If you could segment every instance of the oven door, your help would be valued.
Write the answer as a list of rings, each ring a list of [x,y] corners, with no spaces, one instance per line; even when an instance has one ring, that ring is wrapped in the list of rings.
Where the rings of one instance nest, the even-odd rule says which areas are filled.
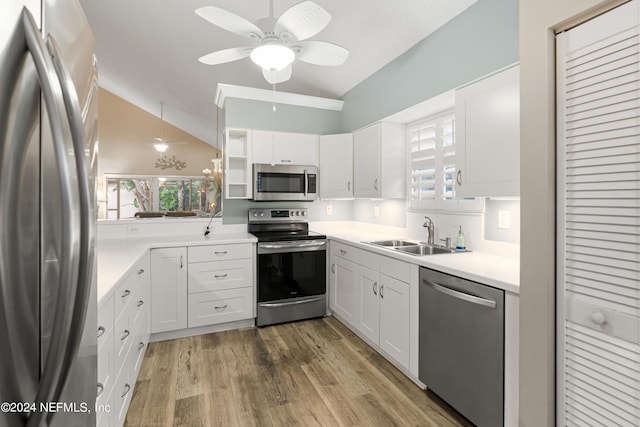
[[[326,239],[312,240],[275,242],[266,242],[258,243],[258,303],[324,295],[326,291]]]

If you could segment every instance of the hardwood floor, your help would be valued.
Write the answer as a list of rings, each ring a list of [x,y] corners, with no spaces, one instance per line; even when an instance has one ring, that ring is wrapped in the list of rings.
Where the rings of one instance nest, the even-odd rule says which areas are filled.
[[[469,425],[435,396],[419,388],[351,331],[333,317],[260,328],[251,328],[160,342],[150,344],[140,372],[126,421],[127,426],[410,426],[450,426]]]

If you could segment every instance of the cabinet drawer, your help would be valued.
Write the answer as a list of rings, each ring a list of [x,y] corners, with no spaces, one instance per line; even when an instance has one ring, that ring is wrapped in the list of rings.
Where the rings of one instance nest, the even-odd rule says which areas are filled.
[[[112,421],[118,426],[123,426],[126,416],[128,407],[130,403],[135,383],[135,378],[130,378],[130,371],[126,368],[121,370],[115,383],[111,398],[111,411],[113,412]]]
[[[200,246],[188,247],[188,262],[191,263],[215,261],[248,258],[252,258],[253,254],[253,245],[244,243],[246,244],[232,244],[220,245]]]
[[[396,279],[406,283],[410,283],[410,279],[411,271],[409,263],[392,258],[381,256],[380,259],[380,272],[385,275]]]
[[[136,293],[137,289],[149,282],[149,261],[148,257],[145,257],[135,265],[126,276],[124,280],[117,289],[114,294],[116,319],[120,314],[124,313],[125,309],[134,298],[134,293]]]
[[[194,327],[253,318],[253,287],[245,287],[245,288],[190,294],[188,298],[188,305],[189,327]]]
[[[188,292],[192,293],[205,292],[251,286],[253,282],[252,278],[253,272],[252,263],[252,259],[235,260],[197,263],[189,264],[188,269]]]
[[[110,297],[109,299],[98,312],[98,324],[97,337],[97,345],[99,349],[102,344],[107,338],[107,337],[111,332],[113,328],[114,320],[114,306],[113,297]]]
[[[359,249],[353,247],[339,242],[331,241],[331,252],[332,254],[348,260],[353,262],[357,262],[357,254],[359,251]]]
[[[131,321],[132,319],[130,315],[125,312],[119,318],[116,322],[114,329],[113,339],[114,343],[114,356],[115,366],[114,371],[118,372],[125,363],[126,356],[132,343],[135,331],[134,326]]]
[[[356,251],[357,263],[377,272],[379,271],[380,267],[380,262],[381,256],[375,253],[359,249],[355,249]]]
[[[98,347],[97,356],[97,402],[106,402],[108,396],[110,395],[113,384],[113,380],[115,377],[115,361],[113,337],[114,335],[111,327],[107,333],[101,337],[102,341]]]

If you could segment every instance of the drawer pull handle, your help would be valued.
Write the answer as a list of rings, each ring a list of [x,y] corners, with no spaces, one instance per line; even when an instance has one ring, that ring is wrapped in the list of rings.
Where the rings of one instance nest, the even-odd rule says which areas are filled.
[[[343,255],[344,255],[348,252],[344,251],[346,250],[340,249],[340,253]]]
[[[373,185],[375,190],[378,190],[378,179],[376,179],[375,178],[374,183]]]
[[[144,301],[140,300],[139,302],[138,300],[137,307],[140,307],[144,305]]]
[[[604,314],[599,311],[595,311],[597,312],[593,312],[590,316],[590,320],[595,324],[599,326],[603,326],[607,321]]]
[[[125,329],[123,334],[121,338],[121,341],[123,341],[130,335],[130,331],[126,329]]]
[[[461,170],[460,168],[457,172],[456,177],[456,181],[458,185],[458,186],[462,186],[462,179],[461,174]]]
[[[180,267],[182,270],[183,266],[183,255],[180,255]]]
[[[121,297],[124,298],[128,297],[131,293],[131,291],[127,289],[128,290],[126,290],[122,293]]]
[[[124,392],[121,395],[123,398],[128,394],[131,389],[131,386],[127,383],[126,383],[124,388]]]
[[[214,251],[215,255],[219,256],[223,256],[227,254],[229,252],[225,250],[226,251]]]
[[[378,286],[377,282],[374,282],[372,288],[373,286],[373,291],[374,295],[375,295],[379,294],[377,292],[377,286]]]
[[[104,388],[103,384],[99,382],[97,385],[97,393],[96,397],[99,397],[104,390]]]
[[[104,327],[103,326],[99,326],[98,328],[98,332],[97,336],[98,338],[102,336],[106,331]]]
[[[219,280],[225,279],[228,275],[228,274],[224,273],[226,274],[218,275],[214,275],[215,278]]]
[[[137,272],[138,275],[140,275],[144,274],[145,270],[143,269],[139,269]]]
[[[138,346],[138,351],[141,351],[145,346],[144,342],[140,342]]]
[[[385,285],[381,285],[380,288],[380,297],[383,298],[384,298],[383,292],[384,286]]]
[[[335,263],[333,263],[331,267],[331,271],[334,275],[335,273]]]
[[[225,310],[228,306],[228,304],[223,305],[225,306],[215,306],[214,308],[217,310]]]

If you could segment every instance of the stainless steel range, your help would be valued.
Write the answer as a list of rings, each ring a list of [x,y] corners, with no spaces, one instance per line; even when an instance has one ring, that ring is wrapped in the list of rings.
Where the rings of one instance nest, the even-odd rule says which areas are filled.
[[[307,209],[300,208],[288,209],[254,208],[249,210],[249,220],[248,231],[258,238],[257,253],[257,326],[262,326],[279,323],[324,316],[326,312],[326,236],[309,231],[307,216]]]

